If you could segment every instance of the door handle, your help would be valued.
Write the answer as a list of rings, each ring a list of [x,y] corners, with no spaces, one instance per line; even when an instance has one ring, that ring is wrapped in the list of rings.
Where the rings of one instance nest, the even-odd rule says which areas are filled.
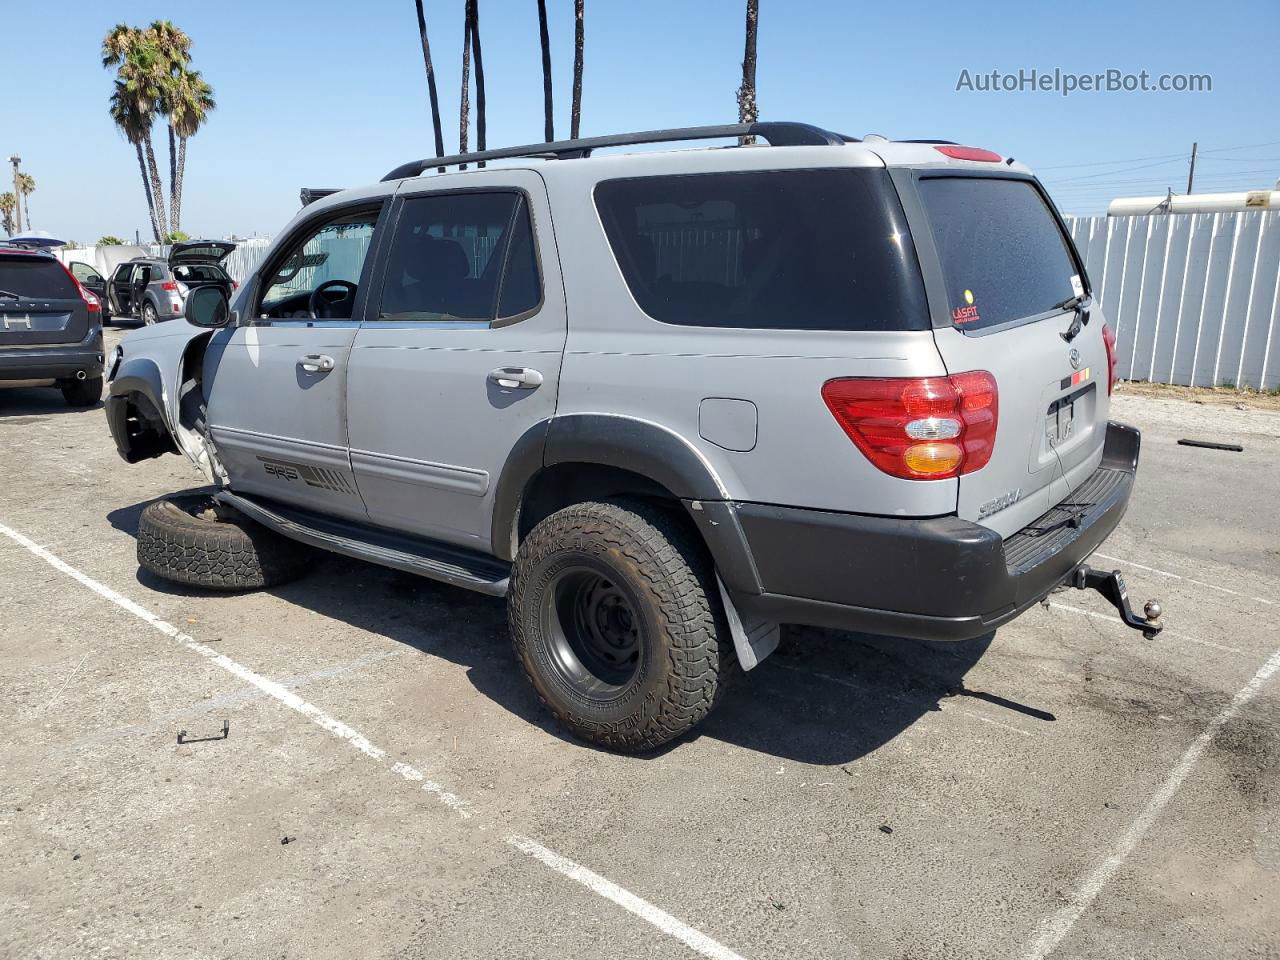
[[[327,372],[333,370],[335,366],[335,362],[332,357],[324,355],[305,355],[297,360],[297,365],[301,367],[304,371],[310,373]]]
[[[538,371],[533,369],[520,367],[508,367],[506,368],[497,368],[489,373],[488,378],[499,386],[505,388],[512,389],[516,388],[531,389],[538,387],[543,383],[543,375]]]

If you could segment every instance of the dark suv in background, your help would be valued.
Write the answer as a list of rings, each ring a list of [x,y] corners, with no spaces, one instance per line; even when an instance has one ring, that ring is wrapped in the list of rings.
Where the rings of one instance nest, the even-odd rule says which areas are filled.
[[[220,264],[235,248],[236,244],[224,241],[201,241],[175,243],[167,258],[135,258],[118,265],[110,278],[107,295],[111,313],[117,317],[131,317],[148,325],[182,316],[186,297],[190,290],[204,286],[217,286],[229,298],[237,286]]]
[[[102,306],[98,298],[50,253],[0,244],[0,386],[20,381],[49,381],[60,388],[68,404],[85,407],[99,401],[102,390],[103,357]]]

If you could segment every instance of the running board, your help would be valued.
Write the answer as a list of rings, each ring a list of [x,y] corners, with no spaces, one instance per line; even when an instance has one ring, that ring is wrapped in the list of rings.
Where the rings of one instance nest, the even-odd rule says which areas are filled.
[[[222,489],[213,495],[216,499],[286,537],[308,545],[493,596],[505,596],[509,586],[510,564],[467,550],[381,528],[366,526],[276,504],[269,505]]]

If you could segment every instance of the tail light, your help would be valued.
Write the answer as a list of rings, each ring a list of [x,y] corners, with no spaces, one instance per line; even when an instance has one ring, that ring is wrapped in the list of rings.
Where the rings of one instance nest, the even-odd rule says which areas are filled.
[[[1102,327],[1102,335],[1106,349],[1108,364],[1108,393],[1110,396],[1117,378],[1116,374],[1117,366],[1116,336],[1113,330],[1105,322]]]
[[[58,262],[59,264],[75,286],[79,296],[85,302],[88,314],[100,314],[102,309],[100,298],[94,293],[85,287],[81,282],[70,270],[65,263]]]
[[[877,379],[845,378],[830,380],[822,388],[822,397],[839,425],[864,455],[878,468],[893,476],[914,480],[950,478],[980,470],[992,456],[998,421],[998,391],[995,379],[988,371],[972,371],[945,377]]]
[[[234,279],[230,281],[231,289],[233,292],[238,290],[239,284]]]
[[[166,291],[175,292],[179,289],[178,284],[174,281],[170,280],[162,283],[162,289]]]

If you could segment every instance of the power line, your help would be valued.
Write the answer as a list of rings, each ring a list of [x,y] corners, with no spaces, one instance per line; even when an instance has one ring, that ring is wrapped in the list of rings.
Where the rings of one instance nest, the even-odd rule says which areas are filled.
[[[1160,155],[1146,157],[1105,160],[1059,165],[1043,166],[1035,168],[1041,170],[1062,169],[1121,164],[1126,163],[1138,163],[1147,161],[1160,160],[1187,159],[1185,152],[1176,154]],[[1277,145],[1280,141],[1207,149],[1201,149],[1198,153],[1221,153]],[[1258,159],[1264,158],[1236,158],[1241,160]]]

